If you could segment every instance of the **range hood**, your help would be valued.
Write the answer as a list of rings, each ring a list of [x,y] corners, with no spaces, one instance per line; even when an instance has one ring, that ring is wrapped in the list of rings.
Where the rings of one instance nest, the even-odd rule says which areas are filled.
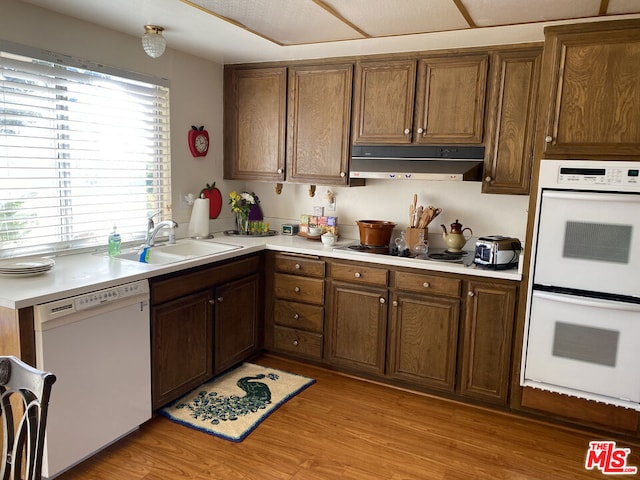
[[[408,145],[396,146],[376,145],[372,146],[354,145],[352,149],[352,155],[350,169],[350,178],[435,180],[470,181],[482,181],[482,176],[484,153],[484,146],[454,146]]]

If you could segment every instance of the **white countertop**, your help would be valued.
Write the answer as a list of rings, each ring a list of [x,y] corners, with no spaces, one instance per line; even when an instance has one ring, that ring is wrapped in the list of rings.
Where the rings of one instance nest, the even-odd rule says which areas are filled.
[[[152,265],[108,257],[104,252],[96,253],[84,253],[56,256],[43,255],[56,261],[54,269],[41,275],[24,277],[8,276],[0,276],[0,306],[17,309],[135,281],[232,258],[264,250],[271,250],[368,262],[379,264],[469,275],[490,278],[497,278],[517,281],[521,281],[521,275],[516,269],[495,271],[454,263],[446,263],[383,255],[368,254],[346,250],[340,248],[352,243],[358,243],[356,239],[342,239],[331,247],[325,247],[320,241],[294,236],[277,235],[269,237],[232,237],[217,233],[212,241],[240,245],[244,248],[209,256],[199,257],[179,262],[162,265]]]

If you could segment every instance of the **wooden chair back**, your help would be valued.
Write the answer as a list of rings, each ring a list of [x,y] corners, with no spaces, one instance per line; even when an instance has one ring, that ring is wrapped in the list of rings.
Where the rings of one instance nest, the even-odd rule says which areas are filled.
[[[0,413],[3,431],[2,460],[0,467],[0,480],[41,480],[42,458],[49,400],[52,386],[56,379],[54,374],[35,369],[14,356],[0,356]]]

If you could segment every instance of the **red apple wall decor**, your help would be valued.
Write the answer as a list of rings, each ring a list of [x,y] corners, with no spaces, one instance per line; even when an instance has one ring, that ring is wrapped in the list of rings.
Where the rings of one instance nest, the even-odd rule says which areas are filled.
[[[215,185],[214,181],[212,185],[206,184],[205,188],[201,191],[200,196],[202,198],[209,198],[209,218],[213,219],[217,218],[221,211],[222,205],[222,196],[220,191]]]
[[[208,131],[204,130],[204,126],[196,127],[197,126],[192,126],[188,133],[188,143],[191,154],[195,157],[205,156],[207,154],[209,146],[209,136]]]

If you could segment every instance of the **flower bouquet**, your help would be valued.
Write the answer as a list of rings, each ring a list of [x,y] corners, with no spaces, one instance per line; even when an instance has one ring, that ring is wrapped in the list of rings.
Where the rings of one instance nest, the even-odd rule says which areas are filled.
[[[243,192],[239,194],[233,190],[229,195],[229,203],[233,212],[236,214],[237,228],[237,233],[241,235],[247,235],[252,234],[249,222],[250,213],[255,206],[259,205],[259,197],[254,193]]]

